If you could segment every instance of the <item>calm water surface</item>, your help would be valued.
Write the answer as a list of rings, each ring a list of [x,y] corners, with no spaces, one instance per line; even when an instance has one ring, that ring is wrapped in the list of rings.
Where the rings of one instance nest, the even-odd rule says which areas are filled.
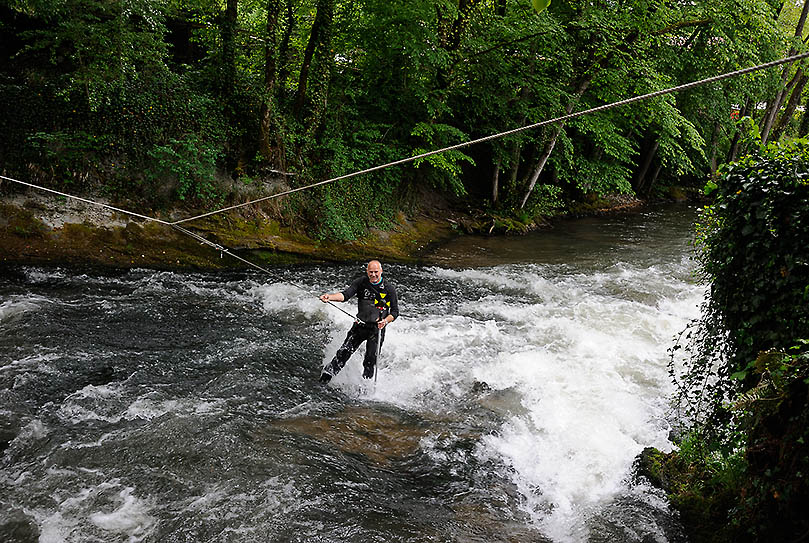
[[[363,265],[311,266],[277,269],[277,277],[248,273],[177,273],[136,270],[116,274],[28,267],[1,270],[0,300],[0,540],[55,542],[309,542],[612,542],[683,541],[679,524],[660,493],[632,475],[633,458],[647,445],[670,450],[667,357],[673,338],[696,313],[704,292],[693,280],[689,244],[695,210],[682,206],[565,223],[552,230],[514,238],[462,238],[436,251],[429,266],[386,265],[385,275],[399,287],[403,315],[388,331],[376,384],[362,381],[359,353],[327,388],[315,383],[321,365],[332,357],[352,321],[315,298],[318,293],[341,289],[363,272]]]

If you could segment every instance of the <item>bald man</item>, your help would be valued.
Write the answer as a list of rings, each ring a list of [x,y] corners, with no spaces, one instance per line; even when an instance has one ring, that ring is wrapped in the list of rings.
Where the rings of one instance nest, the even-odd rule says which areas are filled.
[[[366,341],[366,349],[363,364],[363,377],[369,379],[373,377],[377,360],[377,342],[384,343],[385,327],[399,316],[397,293],[395,287],[383,279],[381,262],[372,259],[367,265],[366,276],[358,278],[345,291],[328,294],[324,294],[319,297],[322,302],[344,302],[358,295],[358,307],[357,320],[349,331],[345,340],[330,363],[325,365],[320,376],[320,382],[328,383],[344,366],[347,361],[362,343]]]

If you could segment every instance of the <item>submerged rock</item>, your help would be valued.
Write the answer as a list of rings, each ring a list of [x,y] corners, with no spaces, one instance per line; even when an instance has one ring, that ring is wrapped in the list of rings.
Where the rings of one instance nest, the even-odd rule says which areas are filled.
[[[272,424],[273,427],[308,436],[327,443],[333,448],[352,454],[361,454],[378,464],[388,464],[396,460],[400,460],[417,452],[422,439],[426,434],[426,429],[413,425],[372,408],[351,407],[345,409],[326,418],[319,417],[303,416],[280,420]]]
[[[37,525],[34,519],[17,510],[13,510],[4,514],[0,514],[0,541],[11,543],[35,543],[39,541],[40,533]]]
[[[635,471],[638,476],[645,477],[654,487],[667,490],[669,486],[669,482],[663,469],[663,465],[665,461],[665,455],[659,450],[653,447],[646,447],[635,460]]]

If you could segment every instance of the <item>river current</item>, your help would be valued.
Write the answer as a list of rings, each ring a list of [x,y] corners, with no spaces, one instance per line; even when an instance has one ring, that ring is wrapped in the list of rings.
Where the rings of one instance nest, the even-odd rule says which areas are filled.
[[[553,230],[518,237],[462,238],[434,252],[430,265],[384,265],[385,277],[398,286],[402,317],[388,329],[376,382],[361,379],[361,350],[327,387],[316,383],[321,366],[334,355],[352,320],[316,299],[316,294],[340,290],[365,271],[362,264],[279,267],[273,277],[257,273],[178,273],[139,269],[115,273],[59,268],[17,267],[0,270],[0,540],[12,542],[684,542],[681,526],[662,494],[632,472],[634,459],[647,445],[670,451],[671,409],[667,351],[688,321],[696,316],[705,291],[694,279],[690,245],[695,209],[679,206],[563,223]]]

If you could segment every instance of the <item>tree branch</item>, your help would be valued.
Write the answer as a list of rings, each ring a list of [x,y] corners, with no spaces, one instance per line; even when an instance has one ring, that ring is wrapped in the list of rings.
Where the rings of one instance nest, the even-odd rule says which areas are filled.
[[[705,26],[709,25],[713,21],[710,19],[699,19],[701,20],[681,21],[679,22],[659,30],[652,32],[652,35],[658,36],[667,34],[683,28],[699,26]]]

